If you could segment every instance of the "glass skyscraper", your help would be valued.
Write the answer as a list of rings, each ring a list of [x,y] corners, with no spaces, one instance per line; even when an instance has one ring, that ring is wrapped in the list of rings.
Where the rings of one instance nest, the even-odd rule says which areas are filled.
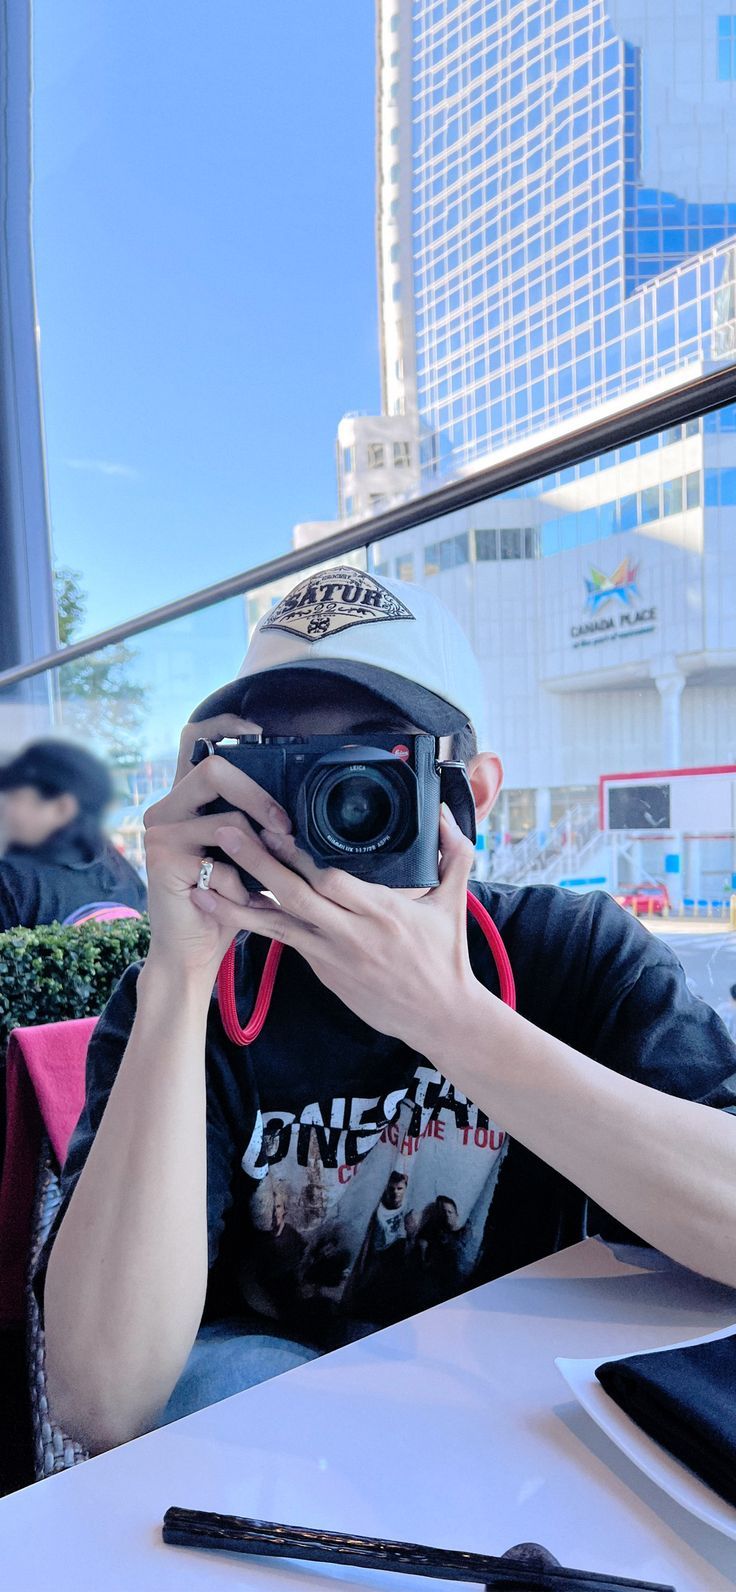
[[[735,354],[736,348],[736,162],[736,19],[729,0],[468,0],[379,0],[378,229],[384,412],[417,415],[427,464],[431,453],[441,473],[493,452],[691,366],[693,375]]]

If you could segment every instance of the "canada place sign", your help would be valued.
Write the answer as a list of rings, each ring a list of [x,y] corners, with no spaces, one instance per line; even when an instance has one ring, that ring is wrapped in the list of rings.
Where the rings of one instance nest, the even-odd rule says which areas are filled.
[[[570,627],[570,637],[575,647],[592,646],[630,636],[646,634],[654,630],[657,616],[655,607],[642,607],[638,583],[639,566],[626,557],[609,576],[594,565],[585,581],[585,611],[588,618]]]

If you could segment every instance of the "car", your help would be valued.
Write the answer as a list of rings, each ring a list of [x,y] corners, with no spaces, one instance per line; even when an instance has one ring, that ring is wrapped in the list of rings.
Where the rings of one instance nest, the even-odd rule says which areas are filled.
[[[667,888],[663,883],[649,882],[630,887],[622,887],[615,895],[615,901],[638,916],[657,915],[661,917],[672,908]]]

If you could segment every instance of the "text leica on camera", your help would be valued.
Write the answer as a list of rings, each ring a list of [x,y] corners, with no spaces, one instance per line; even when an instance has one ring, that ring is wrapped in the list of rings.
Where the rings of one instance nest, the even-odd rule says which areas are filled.
[[[475,817],[472,793],[464,764],[437,762],[434,736],[394,732],[371,732],[370,743],[341,736],[242,736],[237,743],[214,745],[203,737],[196,742],[191,760],[196,765],[210,755],[219,755],[246,773],[287,811],[298,847],[309,853],[318,865],[339,867],[353,875],[394,887],[411,888],[433,887],[439,882],[437,872],[440,804],[446,802],[464,833],[475,840]],[[206,814],[233,811],[231,804],[221,797],[201,809]],[[262,883],[238,869],[248,889],[262,890]],[[233,860],[214,850],[214,860]]]

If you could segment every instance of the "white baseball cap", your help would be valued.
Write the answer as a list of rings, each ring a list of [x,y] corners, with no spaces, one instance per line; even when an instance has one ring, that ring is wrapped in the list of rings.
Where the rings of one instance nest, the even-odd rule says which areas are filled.
[[[481,742],[485,723],[484,694],[479,666],[463,630],[445,605],[424,588],[347,567],[327,568],[305,577],[259,621],[237,678],[210,695],[191,715],[194,722],[228,711],[244,717],[255,694],[262,703],[264,682],[277,690],[280,699],[297,691],[305,673],[337,676],[363,686],[384,703],[399,710],[416,728],[438,735],[449,735],[471,726]]]

